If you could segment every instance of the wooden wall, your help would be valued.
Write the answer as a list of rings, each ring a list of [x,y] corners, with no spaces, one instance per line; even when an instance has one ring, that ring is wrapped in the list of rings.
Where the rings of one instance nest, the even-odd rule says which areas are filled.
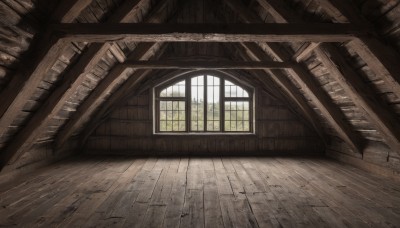
[[[256,135],[229,136],[219,135],[178,135],[173,136],[161,135],[153,135],[152,131],[153,127],[151,106],[151,90],[148,90],[141,94],[130,98],[126,104],[118,106],[104,123],[99,126],[89,139],[85,147],[84,151],[89,153],[100,154],[118,154],[141,155],[155,154],[182,155],[186,154],[217,155],[240,155],[253,154],[254,152],[267,154],[273,152],[312,153],[323,153],[325,147],[317,135],[305,125],[284,105],[279,101],[260,89],[256,89]]]

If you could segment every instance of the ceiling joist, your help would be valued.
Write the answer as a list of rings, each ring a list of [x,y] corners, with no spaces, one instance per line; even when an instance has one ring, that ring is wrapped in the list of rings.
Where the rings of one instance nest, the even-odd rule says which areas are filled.
[[[53,33],[61,39],[78,42],[113,42],[117,41],[138,42],[313,42],[342,42],[351,40],[357,37],[367,35],[370,30],[370,28],[359,25],[345,24],[328,24],[324,23],[296,24],[262,24],[258,23],[252,24],[173,24],[124,23],[122,24],[63,24],[53,25]]]
[[[263,61],[259,62],[247,61],[213,61],[191,60],[180,61],[174,60],[145,61],[138,61],[134,60],[132,61],[127,61],[122,64],[127,67],[137,69],[210,69],[246,69],[250,70],[253,69],[280,69],[291,68],[293,64],[290,62],[285,62]]]

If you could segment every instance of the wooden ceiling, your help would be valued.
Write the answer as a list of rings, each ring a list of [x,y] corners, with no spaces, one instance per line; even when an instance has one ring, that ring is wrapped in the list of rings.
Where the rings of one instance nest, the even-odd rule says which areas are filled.
[[[0,4],[2,11],[1,55],[2,59],[0,89],[0,132],[1,166],[14,163],[36,144],[45,143],[56,149],[62,148],[70,138],[79,134],[82,143],[108,114],[113,106],[154,76],[156,71],[187,71],[195,69],[220,69],[247,70],[254,83],[261,83],[268,91],[281,95],[315,130],[325,142],[342,141],[354,152],[361,156],[371,142],[379,142],[381,146],[390,148],[389,156],[399,157],[400,145],[400,64],[399,13],[400,7],[397,1],[386,1],[310,0],[306,1],[256,0],[250,1],[234,0],[204,1],[188,0],[71,0],[59,1],[54,7],[48,1],[10,0]],[[203,55],[174,56],[183,50],[193,49],[197,45],[204,50],[198,52]],[[223,61],[211,61],[218,47],[222,50]],[[373,8],[369,2],[373,2],[381,6]]]

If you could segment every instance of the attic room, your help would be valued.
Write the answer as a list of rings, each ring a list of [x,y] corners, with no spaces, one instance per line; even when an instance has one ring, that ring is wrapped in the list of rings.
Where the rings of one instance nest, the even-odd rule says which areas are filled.
[[[45,0],[2,0],[0,8],[0,227],[400,227],[400,0]]]

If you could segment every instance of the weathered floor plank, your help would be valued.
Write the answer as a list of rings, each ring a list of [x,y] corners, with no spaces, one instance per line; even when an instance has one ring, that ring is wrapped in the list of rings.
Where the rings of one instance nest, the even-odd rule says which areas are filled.
[[[400,225],[400,197],[399,184],[332,161],[319,158],[284,158],[256,157],[238,158],[234,157],[194,158],[189,157],[177,158],[112,158],[102,157],[86,159],[82,158],[58,163],[33,174],[25,180],[17,180],[0,189],[0,227],[130,227],[396,227]]]

